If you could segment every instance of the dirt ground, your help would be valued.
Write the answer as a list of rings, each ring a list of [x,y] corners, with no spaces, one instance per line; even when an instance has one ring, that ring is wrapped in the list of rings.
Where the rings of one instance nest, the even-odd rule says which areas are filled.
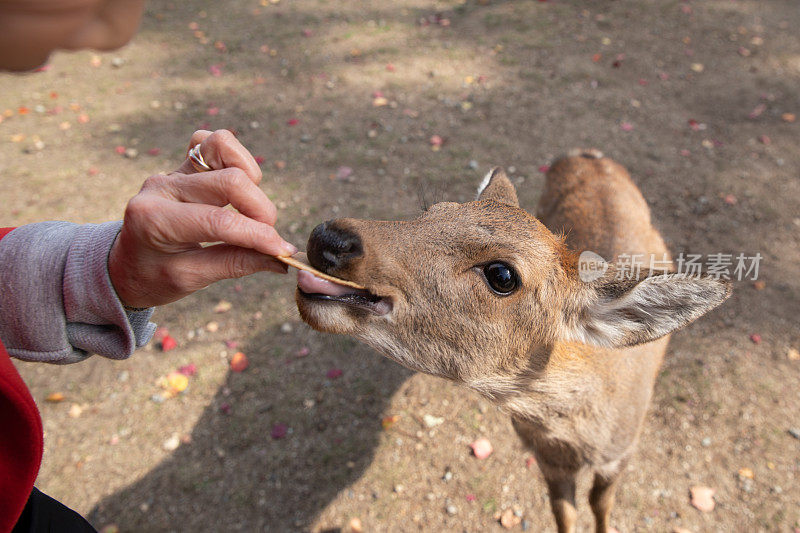
[[[434,1],[385,2],[310,0],[152,2],[136,40],[119,52],[58,54],[45,72],[0,78],[0,170],[3,227],[50,219],[93,222],[120,218],[126,201],[148,175],[178,167],[192,131],[199,128],[231,128],[262,162],[263,188],[279,207],[278,228],[287,239],[302,246],[314,225],[337,216],[390,219],[414,217],[424,203],[471,199],[483,173],[494,165],[505,165],[517,185],[522,205],[533,208],[541,190],[544,165],[573,146],[595,146],[628,167],[652,207],[653,217],[673,252],[761,255],[759,281],[737,281],[730,301],[673,337],[639,448],[620,489],[613,522],[620,531],[797,531],[800,526],[800,440],[789,431],[800,426],[800,362],[790,356],[799,348],[800,180],[800,13],[796,0]],[[413,374],[350,339],[316,333],[301,322],[293,303],[294,277],[264,274],[218,284],[182,301],[157,310],[154,319],[177,340],[178,348],[164,353],[153,343],[122,363],[98,357],[69,367],[17,364],[39,404],[47,436],[38,487],[86,515],[96,527],[133,531],[349,531],[355,518],[366,531],[501,531],[496,514],[511,508],[522,520],[513,530],[554,531],[543,480],[514,434],[508,418],[474,393],[442,380]],[[158,403],[159,378],[189,363],[198,369],[184,394]],[[705,514],[689,505],[689,488],[697,485],[715,488],[716,509]],[[471,456],[469,444],[479,436],[490,439],[496,451],[485,461]],[[251,366],[241,374],[229,371],[229,358],[239,350],[247,354]],[[592,526],[583,480],[579,513],[583,531]],[[232,303],[230,311],[214,313],[221,300]],[[52,392],[65,395],[59,404],[45,401]],[[444,419],[429,428],[424,415]],[[444,141],[433,151],[434,134]]]

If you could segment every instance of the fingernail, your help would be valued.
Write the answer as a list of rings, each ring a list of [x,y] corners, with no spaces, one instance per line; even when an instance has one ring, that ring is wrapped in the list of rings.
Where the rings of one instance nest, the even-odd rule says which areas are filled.
[[[299,249],[290,243],[286,242],[284,242],[284,247],[283,245],[284,250],[288,252],[287,255],[293,255],[299,252]]]

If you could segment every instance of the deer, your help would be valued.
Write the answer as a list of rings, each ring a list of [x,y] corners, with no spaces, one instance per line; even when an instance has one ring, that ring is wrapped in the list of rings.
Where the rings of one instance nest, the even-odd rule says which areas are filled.
[[[455,381],[476,391],[510,415],[514,431],[534,455],[546,483],[558,532],[565,533],[577,530],[576,479],[586,469],[594,475],[588,498],[598,532],[608,532],[616,490],[622,473],[634,453],[670,334],[721,304],[731,294],[730,282],[707,275],[687,275],[674,272],[666,244],[652,223],[648,204],[624,167],[594,149],[575,150],[556,160],[548,170],[536,217],[520,208],[515,187],[502,169],[494,168],[484,177],[475,202],[439,202],[411,221],[379,221],[344,218],[327,221],[314,228],[307,242],[307,260],[315,270],[299,270],[295,299],[302,319],[317,331],[350,335],[410,369]],[[623,269],[622,256],[665,257],[666,268]],[[589,269],[582,262],[585,253],[601,258]]]

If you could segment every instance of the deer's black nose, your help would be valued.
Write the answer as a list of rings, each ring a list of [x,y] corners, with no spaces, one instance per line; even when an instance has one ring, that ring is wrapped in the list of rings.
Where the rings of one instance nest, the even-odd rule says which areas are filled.
[[[341,272],[353,260],[363,255],[363,249],[360,237],[352,231],[337,226],[336,221],[328,221],[317,226],[313,231],[308,241],[307,248],[307,256],[311,265],[323,272],[330,273]]]

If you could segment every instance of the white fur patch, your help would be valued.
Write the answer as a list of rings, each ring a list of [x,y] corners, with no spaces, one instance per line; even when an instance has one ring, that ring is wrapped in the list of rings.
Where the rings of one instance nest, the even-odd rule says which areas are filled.
[[[491,181],[493,174],[493,170],[490,170],[485,176],[480,184],[478,188],[477,194],[477,198],[479,198]]]

